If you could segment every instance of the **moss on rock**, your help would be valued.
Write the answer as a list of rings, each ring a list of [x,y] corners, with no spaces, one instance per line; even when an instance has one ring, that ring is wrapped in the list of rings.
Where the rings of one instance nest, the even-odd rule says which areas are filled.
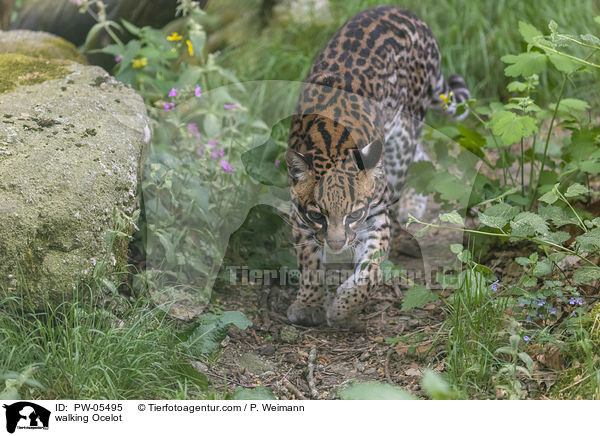
[[[66,76],[68,72],[66,66],[72,62],[60,60],[50,60],[39,58],[34,58],[21,54],[9,53],[7,54],[0,54],[0,94],[8,92],[20,86],[27,85],[32,85],[42,83],[48,80],[60,78]]]

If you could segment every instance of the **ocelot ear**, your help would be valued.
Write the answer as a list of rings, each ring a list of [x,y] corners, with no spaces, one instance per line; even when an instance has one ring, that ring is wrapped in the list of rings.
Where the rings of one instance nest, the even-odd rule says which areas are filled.
[[[369,170],[374,168],[378,163],[381,158],[383,150],[383,144],[381,140],[377,139],[372,142],[366,146],[361,149],[357,149],[353,151],[353,157],[357,165],[360,170]]]
[[[312,153],[305,153],[303,154],[291,149],[288,149],[285,155],[288,169],[288,173],[292,180],[296,183],[308,177],[308,173],[313,170],[313,158]]]

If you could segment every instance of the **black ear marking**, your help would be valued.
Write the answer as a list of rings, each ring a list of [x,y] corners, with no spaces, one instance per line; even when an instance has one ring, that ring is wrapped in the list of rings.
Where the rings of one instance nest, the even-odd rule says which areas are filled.
[[[361,170],[369,170],[375,167],[379,161],[381,157],[383,149],[383,144],[381,140],[377,139],[372,142],[366,146],[361,149],[355,149],[352,154],[355,161],[360,171]]]

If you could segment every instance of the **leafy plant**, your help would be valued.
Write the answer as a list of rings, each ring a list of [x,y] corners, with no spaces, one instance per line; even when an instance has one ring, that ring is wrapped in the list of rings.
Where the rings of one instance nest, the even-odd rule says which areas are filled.
[[[226,311],[219,315],[213,314],[204,314],[198,317],[194,324],[194,330],[184,344],[186,348],[192,355],[197,356],[208,354],[215,351],[220,348],[221,344],[227,333],[231,324],[238,328],[244,330],[253,324],[241,312],[233,311]]]

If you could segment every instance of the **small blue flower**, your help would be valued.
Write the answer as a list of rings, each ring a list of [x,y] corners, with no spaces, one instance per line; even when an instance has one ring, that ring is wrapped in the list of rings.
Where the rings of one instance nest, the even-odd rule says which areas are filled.
[[[574,305],[575,304],[575,300],[572,296],[569,300],[569,304],[572,305]]]
[[[542,300],[541,299],[538,303],[538,307],[539,305],[540,307],[546,304],[546,302]]]
[[[541,314],[539,316],[540,319],[544,319],[545,317],[545,315]]]
[[[531,317],[528,315],[526,319],[526,322],[531,322]]]
[[[550,314],[554,314],[555,316],[556,312],[556,309],[554,308],[552,308],[550,312]]]
[[[526,342],[530,341],[532,339],[528,336],[526,334],[523,338]]]
[[[575,301],[577,304],[581,306],[583,303],[583,302],[582,298],[577,298]]]
[[[500,285],[499,284],[499,280],[497,280],[491,284],[491,288],[493,292],[496,292],[499,286],[502,286]]]
[[[520,305],[518,306],[523,307],[524,305],[524,303],[522,302],[518,304]]]

